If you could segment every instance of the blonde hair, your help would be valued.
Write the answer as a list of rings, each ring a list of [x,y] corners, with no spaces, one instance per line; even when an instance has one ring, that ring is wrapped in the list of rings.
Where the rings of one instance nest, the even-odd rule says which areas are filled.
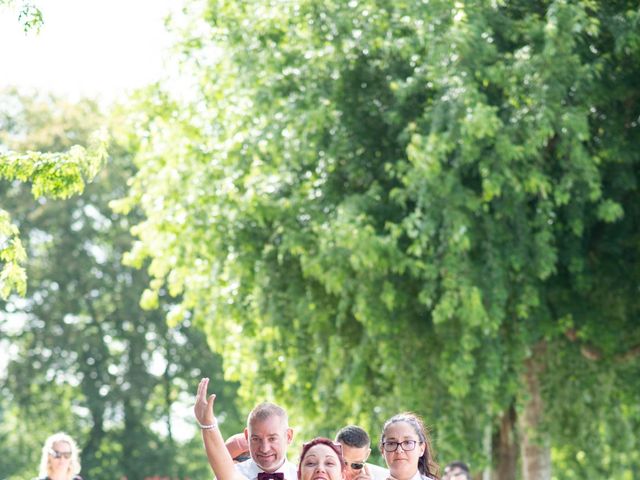
[[[60,442],[65,442],[71,447],[71,456],[68,469],[66,476],[66,480],[72,480],[74,476],[80,472],[81,468],[79,457],[79,450],[75,441],[70,436],[63,432],[57,432],[47,438],[42,448],[42,452],[39,469],[39,477],[45,478],[51,476],[51,452],[55,443]]]

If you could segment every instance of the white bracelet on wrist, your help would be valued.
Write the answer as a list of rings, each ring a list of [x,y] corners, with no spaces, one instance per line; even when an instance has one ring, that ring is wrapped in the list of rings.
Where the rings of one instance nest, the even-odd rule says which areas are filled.
[[[200,424],[196,419],[196,421],[201,429],[204,430],[211,430],[216,428],[217,426],[217,421],[218,420],[214,419],[212,424],[208,425],[206,425]]]

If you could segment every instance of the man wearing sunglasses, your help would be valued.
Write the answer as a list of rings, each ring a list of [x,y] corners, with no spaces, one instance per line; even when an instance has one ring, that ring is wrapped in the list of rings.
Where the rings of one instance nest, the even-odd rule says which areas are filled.
[[[346,480],[386,480],[389,476],[389,471],[385,468],[372,464],[366,462],[371,452],[370,443],[370,438],[366,431],[358,426],[350,425],[344,427],[337,433],[335,441],[341,444],[346,466]]]

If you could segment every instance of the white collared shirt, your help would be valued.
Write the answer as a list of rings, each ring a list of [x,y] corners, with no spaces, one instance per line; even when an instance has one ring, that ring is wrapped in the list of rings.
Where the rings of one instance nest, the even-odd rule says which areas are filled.
[[[372,480],[387,480],[390,475],[389,469],[381,467],[377,465],[369,463],[366,463],[366,467],[369,473]]]
[[[258,473],[264,472],[255,462],[252,458],[251,458],[243,462],[235,464],[236,470],[249,480],[257,480]],[[284,474],[285,480],[297,480],[297,467],[285,458],[284,462],[276,471]]]
[[[426,476],[421,474],[419,468],[416,473],[412,478],[411,480],[432,480],[431,477]]]

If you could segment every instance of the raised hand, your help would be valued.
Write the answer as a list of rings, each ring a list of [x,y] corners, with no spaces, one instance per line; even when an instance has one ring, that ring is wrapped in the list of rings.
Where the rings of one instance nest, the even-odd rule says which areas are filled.
[[[207,390],[209,382],[209,378],[204,377],[199,383],[194,405],[194,415],[200,426],[205,449],[209,463],[217,480],[248,480],[235,470],[233,461],[230,454],[225,445],[224,440],[218,427],[214,414],[213,406],[216,395],[214,394],[207,396]]]
[[[212,394],[207,398],[207,390],[209,382],[209,378],[206,377],[201,379],[200,383],[199,383],[194,406],[194,414],[196,419],[200,425],[211,425],[216,422],[213,409],[214,402],[216,395]]]
[[[370,480],[372,477],[369,471],[369,469],[366,463],[365,462],[364,468],[362,468],[354,480]]]

